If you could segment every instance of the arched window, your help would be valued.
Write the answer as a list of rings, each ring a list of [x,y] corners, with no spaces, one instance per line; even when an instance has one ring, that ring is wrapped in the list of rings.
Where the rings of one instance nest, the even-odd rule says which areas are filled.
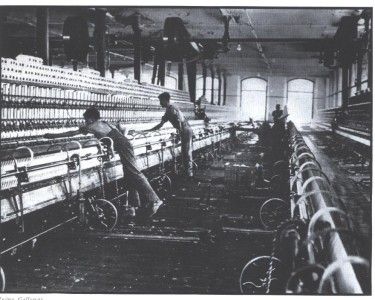
[[[266,111],[267,91],[267,81],[261,78],[246,78],[241,81],[241,110],[245,118],[251,118],[254,120],[265,120]]]
[[[314,84],[312,81],[304,79],[296,79],[288,81],[288,89],[287,102],[289,117],[289,119],[295,123],[308,123],[312,120],[313,98]]]
[[[206,79],[206,90],[205,97],[208,102],[211,103],[211,89],[212,85],[211,84],[212,82],[211,77],[207,76]],[[203,77],[198,77],[196,83],[196,97],[197,99],[203,95]]]
[[[171,76],[166,76],[165,79],[165,87],[168,88],[173,89],[177,89],[177,79]]]

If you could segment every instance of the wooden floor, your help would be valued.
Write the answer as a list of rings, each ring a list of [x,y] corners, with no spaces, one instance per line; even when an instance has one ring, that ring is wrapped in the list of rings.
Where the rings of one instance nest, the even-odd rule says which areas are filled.
[[[230,235],[222,237],[213,244],[167,242],[140,240],[110,239],[86,239],[82,238],[61,240],[49,239],[49,244],[43,242],[29,263],[21,263],[13,269],[12,276],[8,278],[8,292],[32,292],[127,293],[215,293],[226,294],[239,293],[238,279],[242,268],[251,257],[268,253],[268,244],[263,237],[236,237]]]
[[[209,168],[197,171],[195,182],[177,181],[173,195],[150,223],[139,223],[133,224],[122,218],[113,232],[105,233],[79,230],[75,227],[68,226],[39,240],[30,259],[5,264],[7,275],[7,292],[20,292],[105,293],[138,293],[231,294],[239,294],[239,277],[242,269],[249,260],[257,256],[270,254],[273,234],[264,230],[259,223],[258,216],[259,206],[269,196],[246,193],[228,193],[233,187],[225,183],[224,170],[215,163]],[[363,192],[358,189],[348,175],[326,148],[327,134],[321,133],[305,132],[304,137],[333,184],[334,189],[343,200],[361,235],[361,239],[368,240],[371,227],[371,205]],[[362,246],[362,256],[368,257],[371,245],[365,242]],[[211,193],[209,201],[201,195],[209,193],[207,181],[211,181]],[[258,154],[254,147],[253,158]]]
[[[263,230],[257,219],[259,207],[265,196],[257,197],[253,195],[233,195],[228,193],[228,189],[224,181],[224,169],[215,167],[197,171],[196,181],[191,183],[183,181],[177,183],[172,197],[149,224],[128,224],[124,218],[112,233],[84,232],[68,227],[38,241],[32,257],[28,260],[17,262],[7,269],[7,292],[120,293],[156,293],[239,294],[239,277],[242,269],[249,260],[259,255],[269,254],[271,250],[272,233]],[[205,183],[199,187],[199,182],[212,180],[210,200],[202,199],[202,195],[207,193],[209,184]]]

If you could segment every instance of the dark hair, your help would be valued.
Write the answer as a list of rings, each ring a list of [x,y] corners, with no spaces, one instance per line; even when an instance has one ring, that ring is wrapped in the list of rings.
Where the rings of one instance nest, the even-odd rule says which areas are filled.
[[[92,107],[88,108],[84,113],[83,116],[85,119],[92,119],[96,120],[100,119],[100,113],[96,107]]]
[[[278,104],[277,103],[276,108],[280,108],[280,104]]]
[[[159,100],[165,100],[169,101],[170,99],[170,94],[168,92],[164,92],[162,93],[158,96]]]

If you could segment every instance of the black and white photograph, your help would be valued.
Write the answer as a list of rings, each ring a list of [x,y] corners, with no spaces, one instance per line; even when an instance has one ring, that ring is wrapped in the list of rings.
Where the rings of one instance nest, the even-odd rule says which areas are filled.
[[[236,6],[228,0],[224,5],[186,2],[169,6],[157,3],[153,6],[123,2],[117,5],[92,3],[15,5],[9,2],[0,6],[1,97],[0,191],[0,300],[40,300],[51,294],[67,297],[116,294],[125,297],[136,294],[156,295],[372,295],[372,226],[373,8],[352,1],[352,7],[286,6],[252,6],[251,1]]]

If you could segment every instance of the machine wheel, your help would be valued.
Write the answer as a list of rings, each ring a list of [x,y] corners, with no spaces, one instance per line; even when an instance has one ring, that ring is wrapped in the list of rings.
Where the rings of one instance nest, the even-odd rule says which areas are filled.
[[[287,191],[288,189],[289,191],[288,183],[288,179],[287,174],[282,174],[284,175],[279,174],[275,174],[277,175],[272,176],[270,180],[270,184],[271,190],[275,193],[282,193]]]
[[[270,230],[276,229],[279,225],[290,217],[290,213],[288,204],[283,200],[279,198],[271,198],[264,202],[259,211],[259,218],[262,225],[267,229],[272,229]]]
[[[118,212],[115,206],[109,201],[105,199],[93,199],[90,204],[90,208],[88,211],[88,227],[93,230],[103,230],[110,231],[116,226],[118,219]]]
[[[292,273],[287,282],[285,292],[289,294],[308,294],[317,293],[317,292],[322,275],[325,269],[322,265],[318,264],[314,264],[312,265],[308,265],[301,268]]]
[[[281,270],[282,263],[278,258],[269,256],[259,256],[249,261],[244,267],[241,272],[239,281],[240,285],[240,290],[242,294],[265,294],[267,289],[268,274],[271,258],[272,260],[272,271],[270,291],[271,293],[276,291],[275,289],[278,285],[278,276]]]

